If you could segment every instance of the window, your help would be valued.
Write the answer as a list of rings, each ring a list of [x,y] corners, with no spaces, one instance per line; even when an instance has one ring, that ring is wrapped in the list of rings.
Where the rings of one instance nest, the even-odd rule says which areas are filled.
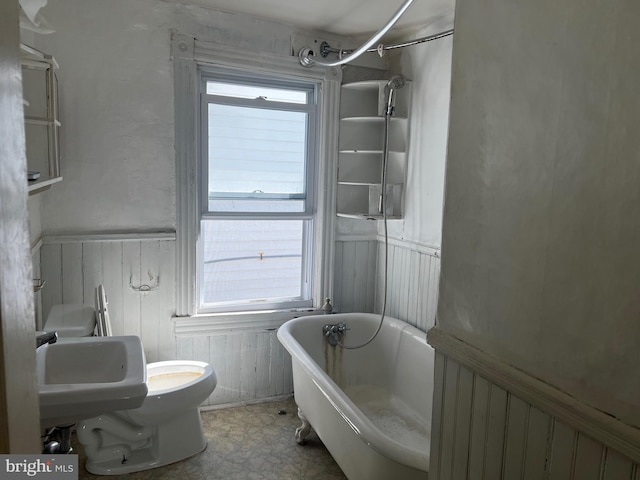
[[[317,201],[316,190],[317,179],[316,146],[318,87],[316,83],[275,76],[203,68],[200,72],[200,137],[199,188],[200,232],[197,249],[199,312],[210,312],[311,307],[313,303],[314,230],[316,226]]]
[[[305,313],[299,310],[321,309],[324,296],[332,297],[338,122],[341,69],[302,68],[296,56],[251,52],[197,40],[192,36],[173,32],[171,49],[174,80],[176,179],[176,292],[175,333],[188,335],[227,331],[276,328],[289,319]],[[293,140],[279,142],[287,145],[290,162],[284,162],[284,155],[259,157],[255,160],[243,154],[243,161],[253,161],[241,167],[237,156],[239,151],[274,154],[274,135],[268,134],[259,140],[271,142],[257,149],[257,140],[240,136],[259,130],[243,119],[241,128],[232,124],[231,117],[248,111],[256,114],[277,114],[300,126]],[[254,287],[240,291],[249,284],[238,273],[242,267],[247,275],[267,275],[261,281],[262,291]],[[263,117],[261,123],[271,127],[283,121]],[[222,137],[225,130],[228,138],[209,138],[209,130]],[[252,238],[261,244],[246,243]],[[210,142],[214,156],[209,158]]]

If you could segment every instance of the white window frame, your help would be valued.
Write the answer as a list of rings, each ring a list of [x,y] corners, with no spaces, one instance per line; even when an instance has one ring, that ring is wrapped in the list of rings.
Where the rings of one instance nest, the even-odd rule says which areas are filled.
[[[313,275],[312,307],[304,310],[320,311],[324,297],[332,295],[333,275],[335,208],[339,98],[341,70],[337,68],[303,68],[295,56],[285,57],[244,52],[222,46],[196,40],[188,35],[174,34],[172,41],[172,55],[174,71],[175,140],[176,162],[176,301],[176,334],[192,334],[200,332],[254,328],[275,328],[288,319],[303,313],[295,309],[228,313],[198,313],[197,264],[197,244],[200,222],[198,176],[200,133],[198,129],[200,108],[198,67],[237,69],[267,75],[287,76],[318,84],[319,124],[317,130],[317,177],[315,183],[318,210],[314,227]]]
[[[200,153],[199,157],[200,179],[199,185],[201,190],[199,198],[201,221],[208,219],[229,220],[255,219],[268,220],[304,220],[302,246],[303,258],[301,276],[302,299],[270,303],[260,299],[254,299],[243,302],[233,302],[229,305],[223,304],[204,306],[202,286],[197,282],[198,298],[198,313],[215,313],[229,311],[242,311],[302,308],[313,308],[312,282],[314,241],[313,232],[318,212],[316,196],[317,176],[317,124],[319,113],[317,102],[319,98],[317,82],[305,81],[293,81],[288,77],[271,78],[251,72],[231,72],[226,69],[206,67],[198,68],[200,91]],[[210,103],[249,107],[254,108],[258,106],[255,101],[223,97],[206,94],[206,85],[208,80],[242,84],[259,85],[282,89],[303,87],[313,98],[311,102],[304,104],[281,104],[277,102],[266,102],[269,108],[306,113],[309,119],[306,143],[305,168],[305,210],[301,212],[282,212],[267,214],[263,212],[241,213],[220,212],[210,211],[208,207],[209,168],[208,155],[208,107]],[[198,279],[202,280],[204,273],[203,252],[204,246],[200,236],[198,243],[197,254]]]

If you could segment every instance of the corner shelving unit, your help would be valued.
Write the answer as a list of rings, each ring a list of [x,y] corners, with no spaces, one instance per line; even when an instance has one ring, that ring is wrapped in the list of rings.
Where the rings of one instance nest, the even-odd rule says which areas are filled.
[[[27,157],[27,167],[30,172],[37,172],[41,175],[36,180],[28,180],[28,190],[30,195],[40,192],[49,188],[54,184],[62,180],[60,169],[59,131],[60,126],[58,104],[58,89],[56,71],[59,67],[55,59],[51,56],[25,44],[20,44],[23,85],[23,101],[25,116],[25,130]]]
[[[369,80],[342,85],[341,94],[337,205],[337,215],[341,217],[364,219],[380,219],[384,216],[378,211],[378,201],[381,191],[382,170],[386,97],[387,80]],[[394,114],[391,118],[389,136],[389,156],[387,170],[387,218],[401,218],[403,214],[402,209],[403,190],[405,178],[410,90],[409,81],[405,87],[396,91]]]

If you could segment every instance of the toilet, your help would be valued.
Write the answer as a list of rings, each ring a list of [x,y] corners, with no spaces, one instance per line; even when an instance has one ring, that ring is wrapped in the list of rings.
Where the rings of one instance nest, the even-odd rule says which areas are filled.
[[[207,442],[203,432],[199,406],[216,388],[217,379],[212,367],[206,362],[180,361],[164,361],[147,364],[147,379],[148,393],[142,405],[135,409],[110,412],[78,423],[77,436],[87,455],[86,469],[89,473],[100,475],[120,475],[155,468],[179,461],[201,452],[206,448]],[[96,328],[98,335],[107,336],[111,334],[107,297],[103,286],[99,285],[96,290]]]

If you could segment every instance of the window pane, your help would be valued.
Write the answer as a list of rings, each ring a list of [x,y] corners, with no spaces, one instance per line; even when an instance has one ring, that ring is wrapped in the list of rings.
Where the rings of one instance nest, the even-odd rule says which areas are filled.
[[[210,104],[208,113],[209,117],[208,138],[209,168],[208,189],[209,193],[223,194],[241,194],[261,193],[281,195],[285,197],[291,194],[305,194],[305,177],[307,122],[307,113]]]
[[[213,81],[208,81],[206,85],[206,93],[212,95],[217,95],[236,98],[255,99],[261,98],[267,101],[271,101],[302,104],[307,104],[309,92],[306,90],[298,90],[284,89],[254,85],[244,85]]]
[[[216,212],[245,212],[258,213],[262,212],[267,213],[300,213],[305,211],[305,200],[272,200],[256,198],[257,199],[241,199],[217,198],[209,197],[209,211]]]
[[[203,272],[201,290],[203,303],[267,301],[282,299],[300,299],[303,294],[302,278],[303,236],[304,220],[203,220],[201,230],[203,246]]]

